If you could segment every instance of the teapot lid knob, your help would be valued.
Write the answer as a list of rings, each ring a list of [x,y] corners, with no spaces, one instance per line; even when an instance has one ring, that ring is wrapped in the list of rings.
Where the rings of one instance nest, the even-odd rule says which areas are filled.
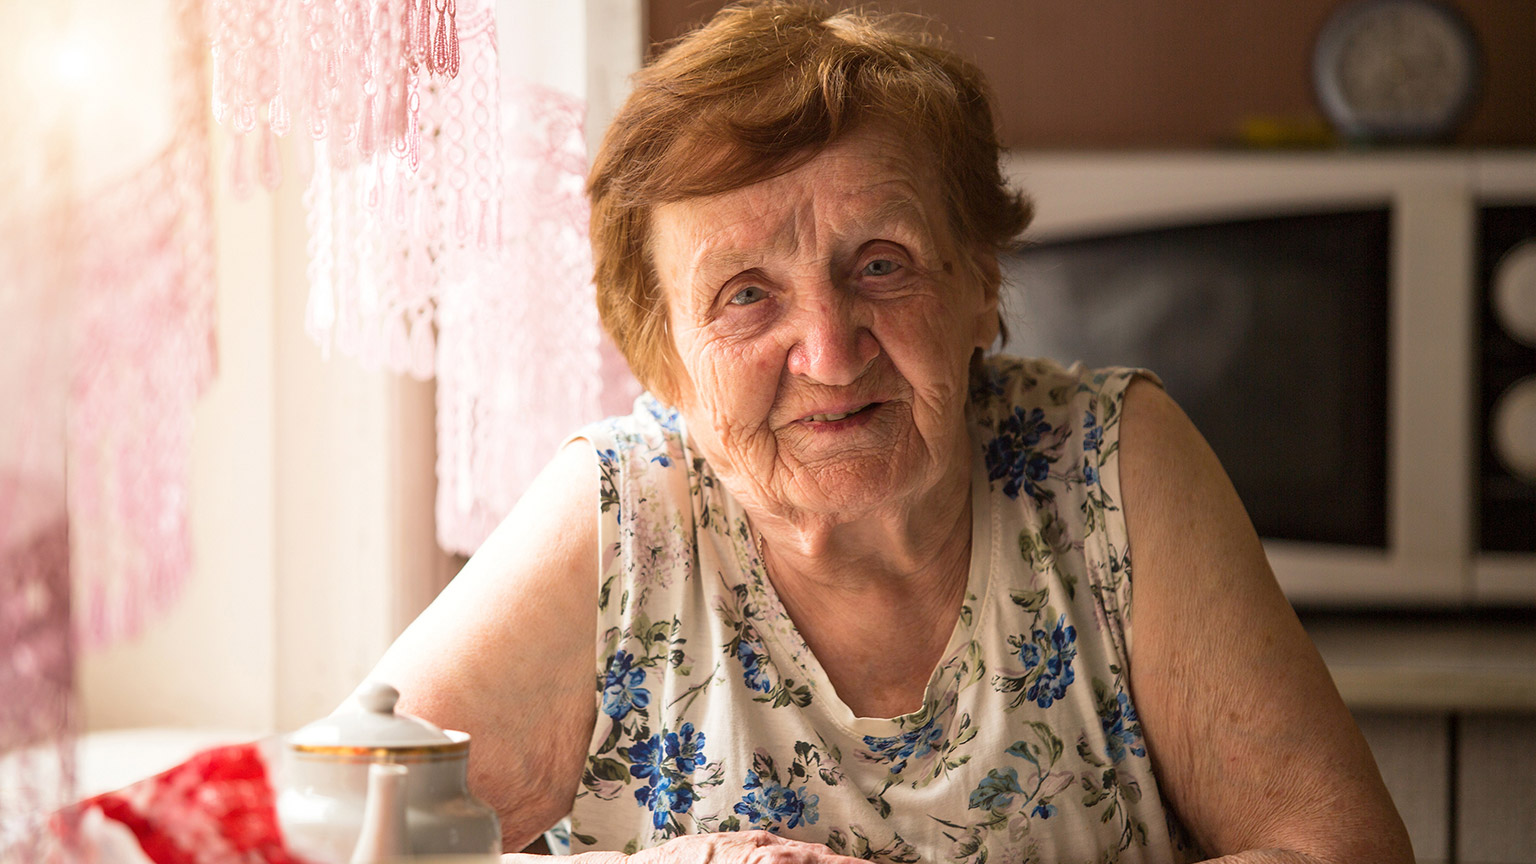
[[[408,714],[396,712],[400,691],[388,683],[370,679],[361,684],[344,706],[328,717],[315,721],[287,737],[287,741],[293,746],[312,750],[338,747],[375,749],[459,746],[468,739],[461,733],[448,734],[433,724]]]
[[[393,714],[400,695],[399,691],[395,687],[383,682],[370,680],[364,683],[359,689],[356,694],[358,702],[366,711],[382,714]]]

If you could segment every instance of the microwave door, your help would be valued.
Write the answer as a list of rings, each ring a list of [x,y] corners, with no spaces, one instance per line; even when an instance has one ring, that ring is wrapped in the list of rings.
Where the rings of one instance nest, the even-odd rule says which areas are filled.
[[[1376,209],[1221,221],[1064,240],[1030,246],[1005,262],[1009,352],[1095,366],[1140,366],[1155,372],[1219,455],[1263,538],[1384,550],[1387,544],[1387,366],[1389,213]]]

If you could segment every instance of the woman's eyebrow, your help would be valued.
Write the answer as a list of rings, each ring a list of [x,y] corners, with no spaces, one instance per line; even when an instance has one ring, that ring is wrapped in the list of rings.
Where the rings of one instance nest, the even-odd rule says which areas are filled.
[[[917,230],[926,239],[931,238],[931,226],[925,209],[915,194],[890,195],[871,211],[869,219],[871,224],[876,226],[897,225]]]
[[[729,249],[722,249],[714,252],[704,252],[693,260],[689,269],[690,279],[698,289],[711,291],[719,287],[717,283],[721,283],[761,263],[762,254],[756,250],[749,251]]]
[[[689,280],[698,288],[717,289],[719,283],[761,264],[764,250],[760,248],[743,249],[734,245],[718,232],[711,232],[686,263]],[[933,243],[932,227],[926,211],[915,190],[907,183],[898,183],[895,189],[877,187],[872,193],[879,196],[878,201],[859,222],[864,229],[904,228],[913,231],[922,243],[929,245]],[[797,244],[797,224],[792,220],[775,232],[773,246],[792,250]]]
[[[695,280],[702,278],[711,281],[726,278],[761,264],[766,250],[792,251],[799,244],[794,220],[785,223],[772,232],[772,241],[766,246],[757,244],[744,246],[733,236],[730,228],[709,232],[687,262],[690,273]]]

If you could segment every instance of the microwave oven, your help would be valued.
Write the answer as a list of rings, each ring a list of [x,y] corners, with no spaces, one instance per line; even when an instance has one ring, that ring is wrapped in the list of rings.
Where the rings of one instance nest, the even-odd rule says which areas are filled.
[[[1017,151],[1005,155],[1005,174],[1034,200],[1036,215],[1018,252],[1003,259],[1008,352],[1090,364],[1144,366],[1158,374],[1220,456],[1258,529],[1277,579],[1294,604],[1317,607],[1536,607],[1536,152],[1459,153],[1410,151],[1301,153],[1081,154]]]

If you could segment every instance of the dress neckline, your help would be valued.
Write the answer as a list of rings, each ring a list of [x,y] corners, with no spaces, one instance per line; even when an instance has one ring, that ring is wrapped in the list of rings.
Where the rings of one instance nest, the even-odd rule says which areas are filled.
[[[854,736],[887,737],[928,723],[957,690],[976,627],[984,615],[997,562],[996,516],[976,428],[972,428],[971,501],[971,545],[966,585],[952,633],[925,686],[922,706],[915,711],[893,717],[863,717],[856,715],[836,691],[822,665],[791,620],[770,579],[750,531],[745,528],[745,513],[737,509],[743,528],[730,534],[737,547],[735,558],[748,568],[740,577],[763,612],[760,624],[775,665],[797,669],[805,676],[812,694],[812,710],[820,710],[833,722]]]

